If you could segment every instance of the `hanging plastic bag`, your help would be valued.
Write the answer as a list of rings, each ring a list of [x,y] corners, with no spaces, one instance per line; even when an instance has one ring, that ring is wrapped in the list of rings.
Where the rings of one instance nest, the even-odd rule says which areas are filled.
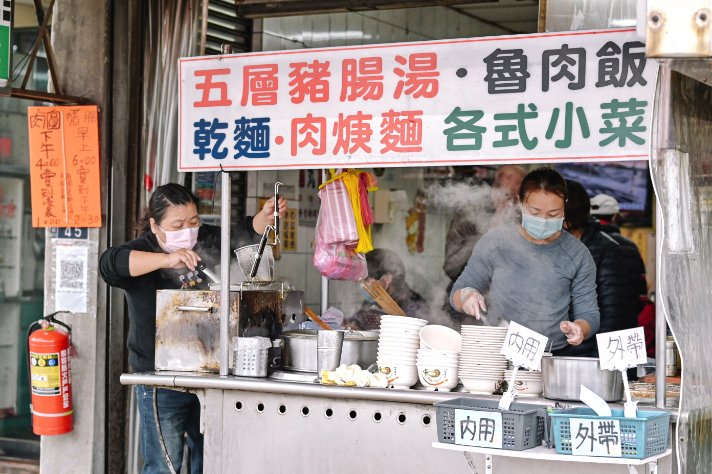
[[[343,181],[339,179],[335,179],[322,186],[319,192],[321,203],[317,225],[317,238],[324,244],[341,243],[347,245],[356,245],[360,240],[350,196]]]
[[[342,244],[327,244],[316,247],[313,259],[313,263],[323,276],[336,280],[345,280],[358,281],[366,278],[368,274],[366,260],[364,255],[356,253],[350,248]]]

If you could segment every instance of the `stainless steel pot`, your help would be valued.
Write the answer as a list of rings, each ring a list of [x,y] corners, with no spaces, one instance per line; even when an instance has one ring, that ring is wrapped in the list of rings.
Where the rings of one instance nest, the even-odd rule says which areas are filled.
[[[580,400],[580,385],[584,385],[605,400],[609,402],[621,400],[623,393],[623,385],[621,373],[618,371],[600,370],[599,358],[546,356],[542,358],[541,364],[543,376],[543,394],[545,398],[559,400]]]
[[[296,330],[282,332],[282,367],[287,370],[317,373],[317,330]],[[342,347],[341,364],[351,365],[356,364],[365,369],[377,361],[378,331],[356,331],[354,332],[346,332]]]

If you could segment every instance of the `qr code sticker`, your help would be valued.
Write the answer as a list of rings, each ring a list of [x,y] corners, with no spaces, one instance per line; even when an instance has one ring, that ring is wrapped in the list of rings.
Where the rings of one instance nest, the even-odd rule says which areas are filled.
[[[80,289],[84,287],[84,262],[80,260],[64,260],[60,262],[60,287],[68,289]]]

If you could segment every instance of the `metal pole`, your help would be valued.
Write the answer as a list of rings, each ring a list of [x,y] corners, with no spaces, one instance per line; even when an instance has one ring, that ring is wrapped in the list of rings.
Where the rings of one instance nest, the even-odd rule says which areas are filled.
[[[229,333],[230,301],[230,227],[231,205],[231,180],[228,172],[222,171],[221,178],[221,235],[220,258],[220,313],[220,376],[226,376],[229,372],[229,359],[230,349],[229,344],[230,340]],[[233,47],[229,44],[222,44],[222,54],[230,54]]]
[[[328,309],[329,293],[329,279],[323,275],[321,278],[321,315]],[[322,182],[326,182],[327,178],[327,171],[322,169]]]
[[[662,286],[661,282],[662,278],[662,235],[663,237],[662,213],[660,205],[656,198],[656,236],[655,241],[656,263],[656,286],[655,345],[655,355],[656,359],[655,374],[656,378],[655,393],[656,407],[661,408],[665,408],[666,385],[666,349],[667,329],[665,313],[665,303],[662,298],[664,291],[661,291]]]
[[[220,350],[220,376],[226,376],[229,372],[229,358],[230,350],[229,343],[230,339],[229,334],[230,300],[230,245],[231,181],[229,173],[222,171],[221,180],[221,217],[220,274]]]

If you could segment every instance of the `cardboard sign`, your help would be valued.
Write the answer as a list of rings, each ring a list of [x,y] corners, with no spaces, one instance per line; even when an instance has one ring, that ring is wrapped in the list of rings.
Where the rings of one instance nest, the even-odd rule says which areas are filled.
[[[513,365],[523,367],[532,370],[539,370],[541,359],[545,350],[548,338],[515,322],[511,322],[501,352]]]
[[[498,412],[461,410],[455,409],[455,444],[461,445],[481,447],[501,449],[503,433],[502,428],[502,414]]]
[[[525,162],[648,160],[657,65],[645,57],[645,45],[637,39],[634,29],[545,33],[378,45],[265,52],[180,59],[179,148],[178,171],[318,168],[428,166]]]
[[[28,116],[31,188],[32,196],[32,227],[102,227],[101,207],[101,189],[99,159],[100,155],[98,135],[98,110],[96,106],[64,106],[60,107],[28,107]]]
[[[598,334],[596,335],[601,369],[616,370],[623,370],[647,363],[647,357],[644,330],[641,326],[637,328]]]
[[[602,419],[598,420],[590,419],[580,419],[572,418],[570,421],[570,428],[572,451],[572,455],[583,456],[622,457],[620,421],[616,420],[610,420]]]

